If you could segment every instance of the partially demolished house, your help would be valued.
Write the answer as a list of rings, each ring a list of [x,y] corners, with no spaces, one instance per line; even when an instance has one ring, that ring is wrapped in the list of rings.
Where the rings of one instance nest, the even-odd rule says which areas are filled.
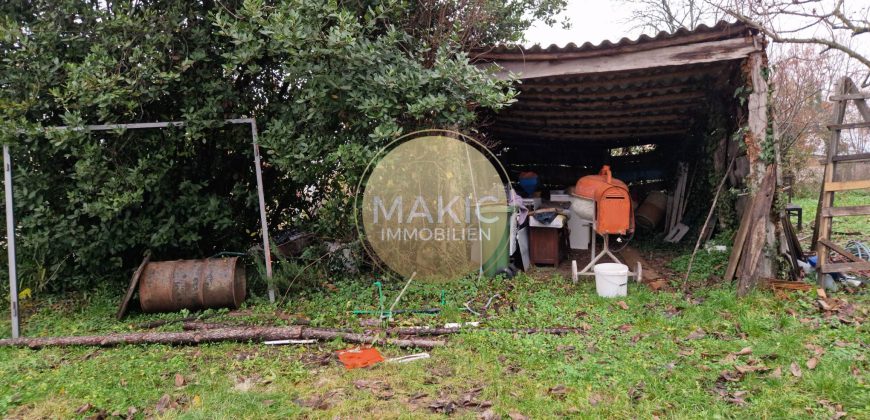
[[[743,191],[723,198],[717,212],[719,226],[738,226],[768,168],[774,163],[773,142],[769,141],[768,94],[765,41],[755,30],[741,23],[720,22],[713,26],[637,38],[592,44],[540,47],[498,46],[471,54],[477,65],[494,71],[499,78],[516,78],[517,102],[501,113],[486,116],[485,136],[497,143],[496,151],[512,176],[527,170],[535,172],[549,189],[571,185],[581,176],[597,172],[603,164],[610,164],[615,177],[627,182],[636,201],[652,190],[674,190],[682,170],[689,181],[682,198],[688,201],[683,219],[699,230],[719,180],[727,175],[727,191]],[[745,287],[751,287],[757,277],[771,274],[773,260],[761,251],[765,244],[774,244],[774,228],[767,211],[755,227],[760,234],[751,235],[751,226],[744,226],[747,246],[735,246],[752,255],[733,269]]]

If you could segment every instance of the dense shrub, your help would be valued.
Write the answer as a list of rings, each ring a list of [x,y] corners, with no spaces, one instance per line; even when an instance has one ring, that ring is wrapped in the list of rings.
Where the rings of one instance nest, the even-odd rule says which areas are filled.
[[[351,236],[348,199],[364,165],[377,149],[396,134],[433,126],[472,130],[479,108],[498,109],[511,103],[513,90],[471,65],[463,51],[478,44],[517,40],[534,19],[548,20],[565,5],[563,0],[438,2],[366,1],[155,1],[84,2],[77,0],[4,2],[0,7],[0,113],[2,142],[13,145],[18,251],[24,287],[81,287],[103,278],[122,279],[122,270],[136,264],[145,248],[152,249],[156,258],[205,257],[222,250],[242,250],[256,243],[258,224],[249,130],[219,124],[223,118],[256,117],[263,132],[269,217],[272,227],[301,225],[330,238],[346,239]],[[43,131],[50,126],[182,120],[190,123],[183,129],[113,132]]]

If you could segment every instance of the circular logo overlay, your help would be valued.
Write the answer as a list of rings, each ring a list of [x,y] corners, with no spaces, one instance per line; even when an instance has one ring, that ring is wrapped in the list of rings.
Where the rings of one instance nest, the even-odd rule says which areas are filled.
[[[510,212],[504,180],[487,155],[489,151],[476,141],[459,133],[437,130],[408,134],[393,142],[369,166],[370,173],[364,182],[357,225],[369,251],[379,260],[401,276],[434,281],[446,281],[472,273],[486,273],[507,265]]]

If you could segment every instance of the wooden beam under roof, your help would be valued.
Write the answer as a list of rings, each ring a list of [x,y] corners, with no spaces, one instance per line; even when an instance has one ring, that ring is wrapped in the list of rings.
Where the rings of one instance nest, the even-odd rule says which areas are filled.
[[[611,133],[628,134],[679,130],[688,131],[690,127],[685,124],[672,124],[643,126],[626,126],[579,128],[555,128],[533,127],[525,128],[521,126],[491,126],[489,131],[494,133],[511,131],[524,133],[532,135],[552,134],[559,135],[607,134]]]
[[[691,66],[670,68],[665,72],[655,72],[648,70],[641,72],[624,72],[606,73],[609,77],[602,77],[598,74],[584,75],[579,77],[575,76],[565,76],[523,80],[516,87],[522,90],[552,91],[569,89],[586,90],[609,88],[616,86],[653,86],[676,82],[684,82],[692,80],[702,80],[721,77],[724,71],[723,67],[712,67],[709,63],[703,67]]]
[[[536,130],[524,130],[508,128],[491,127],[490,132],[498,137],[499,135],[516,136],[525,138],[552,139],[558,139],[569,140],[576,139],[580,140],[589,139],[606,139],[655,137],[685,134],[688,132],[688,127],[682,127],[654,130],[626,131],[615,131],[617,130],[605,131],[600,130],[592,131],[577,131],[570,133],[553,133],[548,131]]]
[[[697,103],[678,103],[663,106],[659,104],[655,104],[625,109],[618,109],[614,110],[597,108],[584,110],[582,109],[566,111],[559,110],[553,111],[548,110],[524,109],[513,106],[499,112],[495,117],[497,120],[503,118],[527,118],[535,117],[539,118],[556,117],[563,118],[619,117],[644,116],[660,115],[670,113],[688,115],[687,111],[696,107]]]
[[[583,93],[581,92],[564,92],[560,91],[552,92],[541,92],[521,91],[517,97],[518,100],[553,99],[557,100],[572,99],[582,100],[595,99],[628,99],[649,96],[651,95],[660,96],[671,94],[691,92],[704,92],[703,86],[697,85],[675,85],[673,86],[648,88],[634,89],[618,89],[610,91],[592,92]]]
[[[552,110],[565,110],[567,111],[585,109],[628,109],[638,105],[672,105],[670,104],[696,100],[696,104],[701,104],[702,100],[708,95],[704,92],[683,92],[658,96],[654,96],[614,100],[583,101],[582,98],[578,98],[561,100],[543,100],[528,98],[519,101],[511,107],[514,110],[520,110],[536,108],[542,108]]]
[[[626,136],[626,135],[614,137],[610,135],[603,135],[576,137],[550,137],[534,138],[527,136],[501,136],[497,137],[500,143],[507,147],[528,147],[537,146],[547,148],[553,148],[560,144],[582,144],[587,147],[600,146],[607,149],[615,147],[621,147],[653,143],[660,144],[666,144],[674,142],[687,137],[687,133],[680,131],[680,132],[656,134],[652,136]]]
[[[688,44],[634,52],[620,53],[614,50],[614,55],[571,58],[566,58],[557,54],[549,61],[500,61],[478,65],[484,68],[496,67],[495,77],[504,80],[511,80],[511,74],[516,74],[521,79],[568,75],[621,71],[731,60],[744,59],[754,52],[763,51],[762,47],[756,44],[754,36],[747,36],[738,38]]]
[[[663,115],[641,115],[627,116],[623,115],[602,117],[563,116],[547,117],[517,116],[519,117],[497,117],[494,124],[499,126],[516,124],[536,127],[577,126],[583,126],[592,125],[596,126],[611,125],[642,125],[645,123],[652,123],[670,121],[687,121],[691,119],[691,116],[687,114],[665,114]]]

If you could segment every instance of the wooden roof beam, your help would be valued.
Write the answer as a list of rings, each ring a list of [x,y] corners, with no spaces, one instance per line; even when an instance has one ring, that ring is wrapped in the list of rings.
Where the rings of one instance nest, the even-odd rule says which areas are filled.
[[[493,125],[505,125],[518,124],[537,127],[578,126],[592,125],[596,126],[603,125],[635,125],[638,123],[651,123],[671,121],[688,121],[691,117],[686,114],[666,114],[664,115],[655,115],[617,116],[584,118],[580,117],[572,116],[540,117],[526,117],[522,116],[497,118]]]
[[[617,76],[605,79],[601,78],[578,78],[562,77],[546,79],[531,79],[523,81],[516,87],[523,91],[560,91],[575,90],[586,91],[609,90],[619,87],[625,89],[639,87],[661,87],[695,81],[699,82],[710,79],[719,79],[722,75],[722,69],[705,69],[679,70],[658,74],[643,74],[621,77]]]
[[[662,106],[680,102],[695,101],[695,105],[702,105],[701,100],[706,99],[706,93],[702,92],[683,92],[658,96],[654,96],[615,100],[582,101],[574,100],[563,100],[559,101],[551,100],[544,100],[528,98],[524,100],[520,100],[510,108],[517,111],[525,109],[538,108],[544,108],[550,110],[559,110],[574,111],[582,109],[608,109],[612,110],[621,109],[629,109],[633,106],[640,105],[655,105]]]
[[[514,106],[508,108],[496,114],[496,119],[509,118],[521,118],[532,117],[545,118],[549,117],[570,118],[614,117],[646,116],[661,115],[670,113],[675,114],[688,115],[687,111],[696,107],[697,103],[678,103],[664,106],[658,104],[621,110],[595,109],[568,111],[530,110],[519,109]]]
[[[545,134],[562,135],[567,134],[571,135],[596,134],[622,134],[645,133],[677,130],[688,131],[689,127],[687,125],[675,124],[666,124],[668,125],[644,126],[626,126],[608,127],[586,128],[541,128],[531,127],[527,129],[520,127],[491,126],[489,131],[494,133],[510,131],[532,135],[540,135]]]
[[[663,95],[688,92],[700,92],[704,91],[703,87],[699,85],[677,85],[673,86],[649,88],[631,89],[584,93],[582,92],[564,92],[560,91],[552,92],[542,92],[520,91],[517,100],[522,101],[526,99],[556,99],[556,100],[576,98],[580,100],[595,99],[616,99],[635,98],[653,95]]]
[[[631,137],[631,138],[650,137],[654,137],[668,135],[687,134],[687,127],[671,126],[666,129],[652,130],[626,131],[606,131],[598,130],[582,131],[578,130],[570,132],[558,132],[535,130],[524,130],[509,128],[501,128],[491,127],[490,132],[498,139],[500,135],[513,136],[517,136],[527,138],[538,138],[543,139],[547,138],[564,139],[609,139]]]

